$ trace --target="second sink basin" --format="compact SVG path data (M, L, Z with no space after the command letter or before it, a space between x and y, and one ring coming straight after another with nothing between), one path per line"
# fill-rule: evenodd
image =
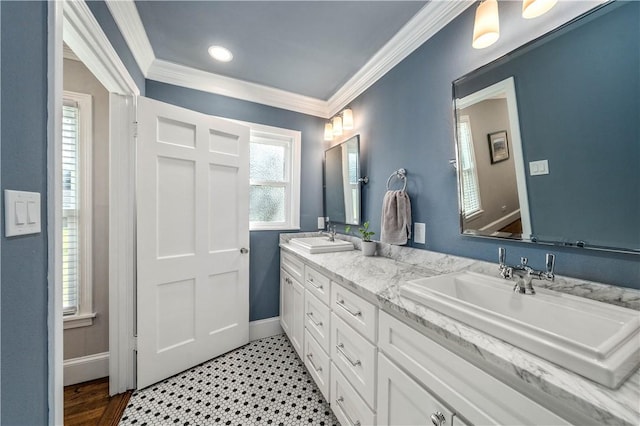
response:
M317 237L294 238L290 240L291 244L303 249L312 254L319 253L324 253L342 251L349 251L355 249L352 243L347 241L336 239L331 242L327 236L319 236Z
M640 313L633 310L549 290L537 288L535 296L515 293L511 290L512 283L505 280L471 272L464 271L410 281L400 289L401 295L512 344L608 387L615 388L640 365Z

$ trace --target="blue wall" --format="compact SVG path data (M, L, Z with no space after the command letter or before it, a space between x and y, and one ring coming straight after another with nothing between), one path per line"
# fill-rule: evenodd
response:
M47 103L47 4L43 2L0 2L1 16L1 87L2 126L1 131L1 188L41 192L42 233L6 239L2 225L1 254L1 349L0 364L2 380L0 390L1 412L0 423L4 425L45 425L48 420L47 298L48 294L47 271L46 183Z
M146 87L146 96L155 99L211 115L295 130L302 131L301 203L300 220L302 230L315 230L317 226L317 217L322 215L322 162L324 147L322 140L323 128L325 120L316 117L258 104L148 80ZM272 231L252 231L250 237L251 250L250 265L250 321L279 316L279 256L278 237L280 232Z
M501 49L500 42L482 52L472 49L470 40L475 8L471 7L413 53L364 93L351 103L361 138L363 172L371 179L364 189L364 218L370 220L373 228L379 235L381 206L387 177L395 170L404 166L408 172L408 190L412 200L414 222L426 222L427 245L412 244L416 247L496 262L498 245L507 247L508 262L516 263L520 256L528 256L533 267L542 269L545 251L556 253L556 273L629 287L640 288L640 264L638 256L502 241L460 236L459 229L456 174L447 161L455 157L451 87L453 81L488 62L489 49ZM504 8L519 8L518 2L500 2L502 18ZM628 34L634 38L637 50L637 34Z

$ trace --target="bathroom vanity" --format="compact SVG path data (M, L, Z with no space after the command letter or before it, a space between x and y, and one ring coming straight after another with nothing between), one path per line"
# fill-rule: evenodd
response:
M592 381L403 296L401 291L409 281L461 271L497 276L497 265L428 251L379 244L377 257L364 257L359 250L334 253L311 254L289 243L290 239L312 234L282 234L280 238L281 254L281 324L313 378L343 425L368 425L423 424L446 425L484 424L640 424L640 371L636 370L615 390ZM557 277L554 283L536 281L533 285L576 294L589 294L591 298L640 311L640 291ZM341 236L359 246L359 240Z

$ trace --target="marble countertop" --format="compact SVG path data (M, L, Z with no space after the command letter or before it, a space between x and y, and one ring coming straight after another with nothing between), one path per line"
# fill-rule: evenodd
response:
M436 337L439 342L471 362L489 370L501 379L522 391L542 396L592 419L594 423L640 425L640 370L636 370L618 389L612 390L498 339L400 296L400 287L410 280L464 270L497 276L497 264L490 263L446 254L378 243L378 255L374 257L365 257L358 251L317 254L310 254L289 244L292 237L317 236L318 233L280 234L280 248L302 257L334 281L347 288L432 338ZM640 291L565 277L556 276L554 283L535 281L533 285L621 306L640 311ZM360 239L340 235L341 239L352 241L359 249Z

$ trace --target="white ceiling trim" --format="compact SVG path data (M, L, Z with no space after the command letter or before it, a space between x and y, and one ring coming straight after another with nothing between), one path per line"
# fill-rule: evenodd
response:
M382 77L405 58L428 40L456 17L473 4L475 0L461 0L457 1L431 1L426 5L350 79L329 99L328 104L329 116L333 116Z
M289 92L216 74L203 71L166 61L156 59L153 63L148 72L147 78L153 80L230 97L317 116L325 117L327 113L327 105L326 101Z
M331 117L377 81L395 66L472 4L475 0L463 0L445 1L433 0L428 3L344 85L327 101L199 70L157 59L149 41L133 0L105 0L133 55L146 78L176 85L308 114L325 118Z
M153 62L156 58L151 44L146 33L137 9L133 0L121 1L107 0L106 3L117 25L130 48L134 57L145 78Z
M129 93L140 94L139 89L94 16L84 1L65 1L63 8L63 40L76 55L104 86L110 92L125 94Z

